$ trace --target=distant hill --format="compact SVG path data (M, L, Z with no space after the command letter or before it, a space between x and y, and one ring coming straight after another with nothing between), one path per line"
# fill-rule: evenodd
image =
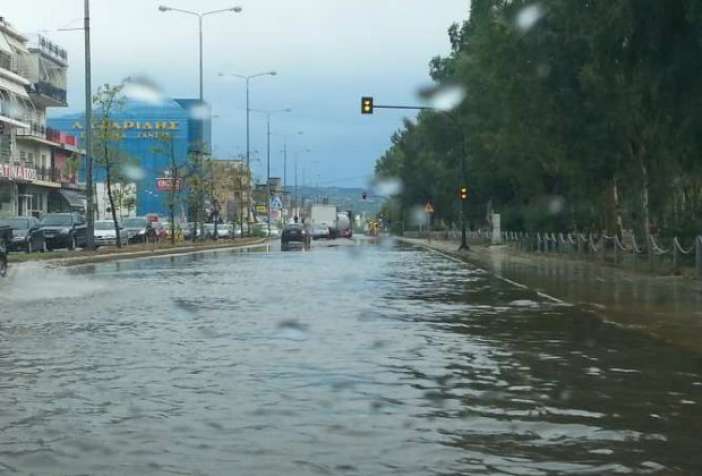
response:
M323 187L300 187L300 192L305 199L313 199L316 201L322 201L326 200L329 204L337 205L338 208L344 210L351 210L356 215L365 213L368 216L376 215L380 210L385 200L384 198L369 196L365 201L362 197L363 192L368 190L361 188Z

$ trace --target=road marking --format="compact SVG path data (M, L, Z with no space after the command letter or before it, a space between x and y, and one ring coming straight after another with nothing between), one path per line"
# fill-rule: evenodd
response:
M489 273L486 269L450 255L425 244L421 244L421 246L430 251L438 254L449 260L465 265L468 264L482 271ZM540 291L533 290L537 295L558 304L571 306L572 304ZM504 277L495 273L490 273L492 274L499 279L509 284L522 289L531 290L528 286Z

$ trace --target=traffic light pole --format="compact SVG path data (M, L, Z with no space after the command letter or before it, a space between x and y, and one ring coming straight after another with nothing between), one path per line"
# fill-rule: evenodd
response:
M373 114L375 109L425 110L437 111L437 109L433 107L394 105L378 105L374 104L374 98L370 96L365 96L361 98L361 114ZM460 188L465 187L466 179L466 164L467 146L465 137L460 122L448 111L444 111L449 119L454 122L461 134L461 141L462 145L461 156L461 181ZM461 204L461 242L459 250L470 250L467 240L466 205L467 197L460 196Z

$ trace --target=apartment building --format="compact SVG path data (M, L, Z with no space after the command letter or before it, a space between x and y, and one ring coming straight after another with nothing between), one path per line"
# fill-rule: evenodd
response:
M37 35L30 39L18 31L4 18L0 16L0 216L40 216L48 212L81 210L85 209L85 194L78 181L78 172L84 153L80 148L76 137L47 127L47 108L67 107L66 86L66 74L68 66L68 56L66 51L44 37Z

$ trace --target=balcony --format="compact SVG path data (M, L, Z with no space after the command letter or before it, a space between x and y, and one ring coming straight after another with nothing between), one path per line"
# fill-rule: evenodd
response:
M47 81L40 81L33 83L27 87L28 92L34 101L45 107L63 107L67 106L67 93L66 89L57 86Z
M18 137L33 137L41 139L47 139L47 128L39 123L31 122L26 123L31 127L27 128L18 128L16 132Z
M4 122L16 127L27 127L28 124L23 113L17 105L9 100L0 96L0 122Z
M38 180L46 182L61 183L61 175L60 171L53 168L40 167L35 169L36 171L36 180Z

